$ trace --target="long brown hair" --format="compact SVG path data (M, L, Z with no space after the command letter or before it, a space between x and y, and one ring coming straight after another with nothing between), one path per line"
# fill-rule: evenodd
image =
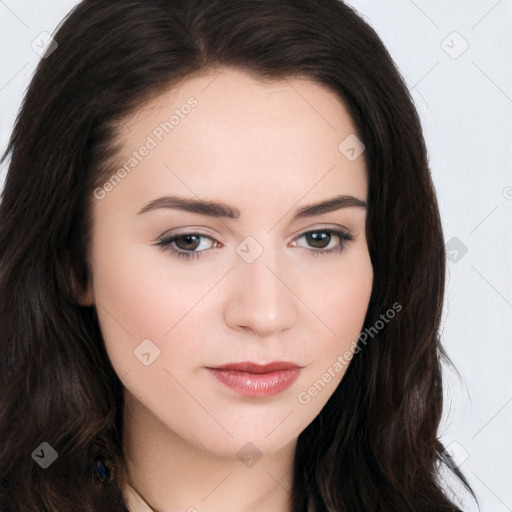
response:
M152 96L204 70L225 66L241 69L268 81L300 76L330 87L347 105L365 147L369 179L367 238L374 274L374 285L363 328L371 328L395 302L403 306L398 315L358 348L341 383L315 420L299 436L295 457L291 501L294 512L347 511L458 511L443 491L438 478L439 465L446 465L470 488L437 437L442 407L441 361L446 357L438 338L445 282L445 255L443 235L420 122L406 85L377 33L351 8L339 0L133 0L96 2L85 0L73 9L54 35L59 47L40 61L19 113L4 159L11 158L0 207L0 387L0 507L2 511L127 511L120 488L125 468L122 449L123 387L107 357L94 307L80 307L75 296L89 274L86 262L94 188L110 176L116 129L123 118ZM99 454L112 463L117 477L107 484L94 478L93 462ZM59 454L46 470L36 463L33 452L45 441Z

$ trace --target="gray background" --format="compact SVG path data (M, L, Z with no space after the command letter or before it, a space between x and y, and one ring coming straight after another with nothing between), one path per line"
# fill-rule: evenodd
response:
M461 376L445 367L446 404L440 435L476 491L483 511L512 511L512 380L510 376L512 320L512 236L511 232L512 200L512 0L449 1L401 0L388 1L352 0L352 4L378 32L398 65L409 87L421 116L442 217L448 256L448 277L442 336L444 345ZM0 32L2 51L0 74L0 151L4 151L19 105L39 58L36 47L44 32L51 33L77 0L54 0L50 3L32 0L0 0ZM474 511L477 506L464 498L464 511ZM5 176L5 163L0 172L0 188ZM450 479L447 483L457 492L458 488Z

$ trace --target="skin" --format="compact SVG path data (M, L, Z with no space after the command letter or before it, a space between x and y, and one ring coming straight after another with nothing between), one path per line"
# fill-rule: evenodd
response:
M368 184L364 154L351 162L337 148L342 140L357 132L345 106L331 90L311 81L297 78L264 83L241 71L224 68L188 80L147 102L121 126L118 162L125 162L156 128L192 96L199 102L117 185L94 204L89 286L80 301L96 307L108 355L125 388L124 447L134 487L159 511L290 511L289 494L292 484L292 463L297 437L318 414L343 377L346 365L306 404L298 402L298 394L310 388L354 342L362 328L372 289L373 273L365 235L366 208L349 207L307 218L292 219L297 208L344 194L366 201ZM284 392L267 398L243 397L216 381L205 367L240 361L266 362L291 361L303 367L297 380ZM170 194L198 199L222 201L241 211L238 219L218 218L164 207L138 214L149 201ZM340 252L317 254L340 245L337 235L316 246L304 234L310 231L325 233L327 229L349 230L353 237ZM159 348L161 354L147 367L133 353L145 338ZM155 245L160 236L168 234L200 233L206 237L165 247ZM264 251L250 264L236 250L249 235ZM236 455L248 442L260 459L249 467ZM204 252L197 258L180 258L170 252L174 250ZM147 509L133 501L130 510L141 511ZM252 256L258 245L249 245Z

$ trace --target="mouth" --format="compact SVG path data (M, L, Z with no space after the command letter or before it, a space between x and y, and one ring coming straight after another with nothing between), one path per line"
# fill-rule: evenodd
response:
M291 386L298 377L302 368L294 363L278 361L262 365L251 362L230 363L219 367L207 367L207 369L220 383L243 396L258 398L268 397L279 394Z

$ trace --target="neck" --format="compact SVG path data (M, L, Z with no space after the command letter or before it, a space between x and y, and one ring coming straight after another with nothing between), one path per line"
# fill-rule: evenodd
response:
M256 464L245 464L236 457L220 457L191 444L169 429L130 393L125 392L125 404L123 434L124 451L130 478L124 490L130 512L184 512L236 512L243 510L254 512L291 512L290 499L293 473L292 469L296 440L274 454L263 454Z

